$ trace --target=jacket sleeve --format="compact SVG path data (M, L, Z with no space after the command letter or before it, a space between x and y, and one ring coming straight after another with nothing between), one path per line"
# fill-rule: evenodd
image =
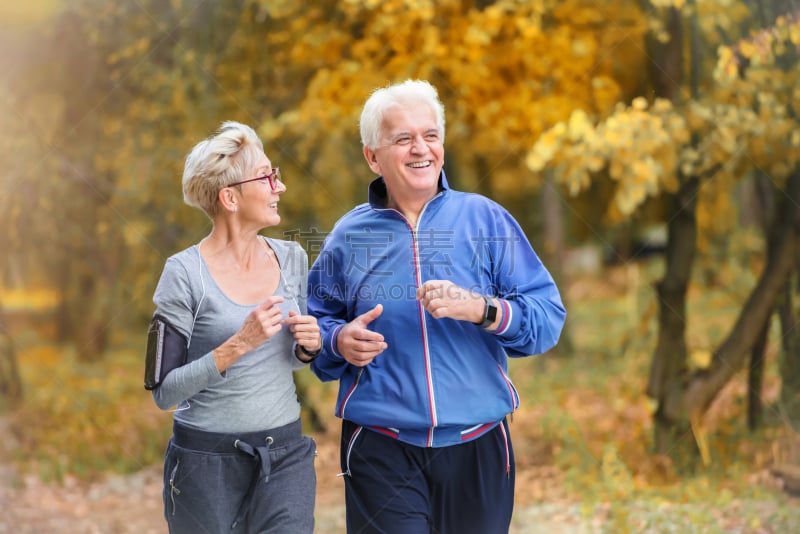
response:
M500 325L494 333L506 349L508 355L517 357L542 354L556 345L565 322L566 314L559 291L552 277L541 261L517 222L505 209L495 203L493 216L495 236L507 236L503 239L493 240L491 244L492 278L495 294L500 300L503 315Z
M336 341L339 331L350 320L346 297L346 289L342 275L343 267L332 247L323 246L322 251L309 271L307 304L309 313L317 318L323 341L322 351L311 364L311 369L321 381L330 381L339 379L350 364L338 353Z

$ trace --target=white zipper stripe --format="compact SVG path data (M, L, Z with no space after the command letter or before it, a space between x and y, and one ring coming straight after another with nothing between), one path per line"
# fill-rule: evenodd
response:
M486 423L482 423L466 429L460 432L461 436L462 435L468 434L476 430L485 424Z
M438 426L438 420L435 395L433 389L433 382L431 364L430 349L424 310L420 301L421 321L423 338L423 346L426 369L427 386L430 402L431 428L428 433L427 446L430 447L433 445L433 429ZM412 229L412 236L414 248L415 274L418 288L421 284L421 267L417 236L419 225L428 206L433 199L442 194L440 192L424 205L417 218L416 227Z
M350 465L350 458L353 447L357 438L360 434L364 427L359 426L350 438L347 449L345 461L345 471L336 476L351 476Z

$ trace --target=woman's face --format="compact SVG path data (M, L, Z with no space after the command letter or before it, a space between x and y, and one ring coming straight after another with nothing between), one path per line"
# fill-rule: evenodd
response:
M261 228L277 225L281 220L278 210L278 206L281 194L286 191L286 186L274 176L274 170L270 161L262 151L258 157L254 170L244 178L242 183L236 187L240 191L237 215L242 222L251 221ZM271 188L273 183L275 188Z

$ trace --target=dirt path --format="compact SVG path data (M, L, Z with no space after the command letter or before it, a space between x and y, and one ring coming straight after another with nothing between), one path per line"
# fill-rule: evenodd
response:
M161 496L162 484L160 466L152 466L127 476L112 475L93 482L82 481L68 475L62 483L44 483L33 476L22 477L7 464L0 467L0 534L166 534L167 530L162 515ZM337 476L338 450L334 444L320 444L317 461L318 489L316 512L317 534L339 534L344 532L343 484ZM527 507L516 514L512 533L573 533L592 532L591 525L581 518L576 508L568 504L549 503L545 506Z
M161 501L162 482L160 466L147 467L136 473L124 476L112 475L92 482L82 481L69 475L62 483L44 483L33 476L20 476L12 466L0 464L0 533L31 534L67 533L72 534L163 534L167 532ZM329 447L320 447L317 467L319 472L317 518L319 533L336 533L344 531L344 515L341 481L333 475L332 465L337 453Z
M677 503L631 500L625 508L597 505L589 509L562 497L560 476L552 467L518 471L518 501L523 504L516 507L510 534L581 534L613 532L620 519L634 532L706 532L711 531L767 534L793 531L790 526L800 524L800 499L782 503L774 498L760 501L744 501L733 498L725 507L719 508L717 504L697 502ZM32 476L21 477L9 464L0 462L0 534L167 534L166 525L162 517L161 492L161 470L159 466L147 467L136 473L124 476L107 476L90 483L67 476L62 484L44 483ZM318 534L339 534L345 532L342 481L337 476L338 450L334 444L320 444L317 462L318 484L316 515ZM542 503L544 494L548 500Z
M29 534L167 534L167 529L162 517L161 498L161 472L159 467L149 467L139 472L126 476L112 476L100 481L89 483L67 478L63 484L45 484L31 477L24 480L24 488L0 487L0 533ZM586 533L594 531L588 523L581 519L577 509L568 505L549 504L545 506L525 508L516 515L512 533ZM321 476L316 510L317 534L344 534L344 511L340 480L327 482ZM0 473L4 480L8 480L7 473Z

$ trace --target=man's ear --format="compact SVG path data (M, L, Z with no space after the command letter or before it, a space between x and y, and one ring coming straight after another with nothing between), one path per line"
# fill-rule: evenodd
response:
M374 173L379 175L381 174L380 167L377 161L376 152L368 147L364 145L363 150L364 156L370 168Z

